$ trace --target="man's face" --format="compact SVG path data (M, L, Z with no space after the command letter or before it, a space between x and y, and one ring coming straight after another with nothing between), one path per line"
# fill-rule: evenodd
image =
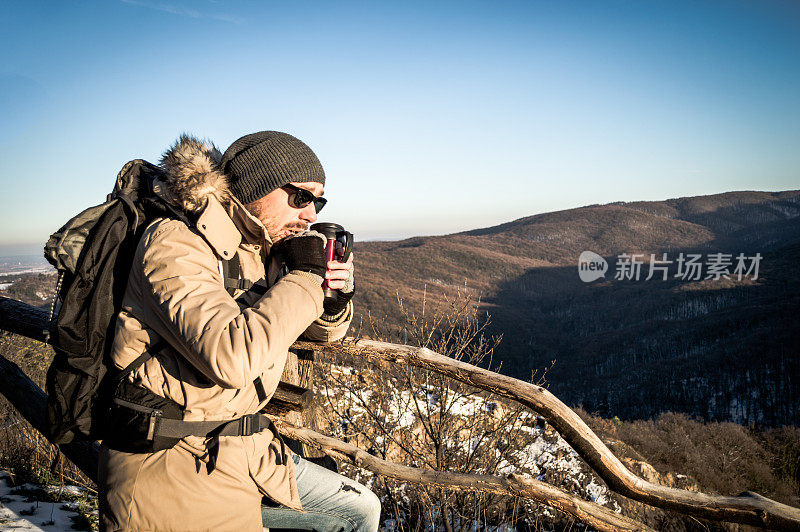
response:
M245 205L249 212L258 218L266 228L269 236L273 243L293 233L298 233L307 229L309 225L315 222L317 217L313 202L302 208L294 207L290 201L290 196L294 193L288 188L278 188L260 199ZM311 182L294 182L294 186L307 190L316 196L321 196L324 191L324 187L321 183Z

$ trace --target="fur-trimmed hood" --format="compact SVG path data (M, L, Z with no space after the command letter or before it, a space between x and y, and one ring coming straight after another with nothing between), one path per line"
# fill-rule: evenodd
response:
M211 141L202 141L187 134L182 134L172 147L165 151L160 161L160 166L165 172L164 182L171 200L187 212L198 213L206 207L208 198L213 196L223 205L228 205L231 197L227 178L220 168L221 153Z

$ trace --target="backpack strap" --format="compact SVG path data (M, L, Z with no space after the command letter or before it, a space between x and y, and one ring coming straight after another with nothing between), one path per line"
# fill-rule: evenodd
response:
M272 422L265 414L248 414L232 420L218 421L186 421L162 417L154 435L172 438L183 438L189 436L250 436L270 427L276 435L278 431L272 426Z
M219 454L220 442L220 436L250 436L265 429L269 428L273 434L273 438L279 442L281 448L280 453L275 456L277 465L284 465L283 459L286 454L285 443L275 427L271 419L262 414L248 414L236 419L225 422L176 422L179 431L189 423L215 423L219 425L205 434L207 443L207 453L208 459L207 470L209 474L215 469ZM200 464L198 460L197 465L199 471ZM176 436L181 438L186 436Z
M243 290L247 292L252 292L263 296L268 291L267 287L261 284L255 283L249 280L242 278L241 265L238 255L234 255L232 259L220 261L224 285L228 293L233 297L237 290ZM246 294L243 294L239 297L241 298Z
M114 394L110 401L116 406L118 416L121 408L131 412L131 416L145 416L146 424L140 427L144 432L134 435L138 438L143 438L155 446L150 451L170 447L180 439L190 436L199 436L207 439L209 448L209 464L211 471L215 467L218 451L219 437L228 436L250 436L269 428L281 446L281 456L276 459L282 464L282 457L285 453L284 443L269 417L260 413L244 415L238 418L226 420L186 421L180 418L180 413L163 411L148 400L142 400L141 389L134 398L128 397L125 392ZM151 349L141 355L117 374L113 376L112 383L117 391L127 377L152 357ZM256 378L259 398L266 397L260 380ZM145 389L145 395L158 399L163 399ZM166 440L167 446L161 446ZM115 448L112 441L111 448Z
M228 293L233 297L237 290L242 289L240 286L245 280L241 278L241 264L238 255L235 253L232 259L225 260L221 260L221 271L223 278L223 283Z
M132 362L113 377L113 390L117 389L119 384L131 374L144 364L148 360L153 357L149 350L140 355ZM162 342L159 342L153 345L157 346Z

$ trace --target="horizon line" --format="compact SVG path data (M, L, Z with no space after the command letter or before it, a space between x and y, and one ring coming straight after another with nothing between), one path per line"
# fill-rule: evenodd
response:
M682 196L653 200L621 200L604 203L593 203L562 209L538 212L482 227L478 227L452 232L403 235L394 236L390 235L366 238L355 241L362 242L392 242L415 238L421 238L452 235L477 230L488 229L539 215L569 211L591 207L637 203L655 203L692 198L713 197L727 194L748 193L777 193L800 192L800 188L796 189L774 190L732 190L692 196ZM17 248L21 249L28 248L27 252L37 246L43 249L46 240L42 242L26 242L0 243L0 257L27 256L34 256L34 253L17 253L6 255L1 255L7 251L2 248Z

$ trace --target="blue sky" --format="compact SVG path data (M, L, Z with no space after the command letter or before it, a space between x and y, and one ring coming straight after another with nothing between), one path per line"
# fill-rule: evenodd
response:
M343 223L361 239L392 238L484 227L541 212L621 200L655 200L736 190L800 189L800 3L771 1L403 2L390 3L130 0L89 2L5 2L0 27L0 117L0 246L40 244L78 210L103 201L124 161L139 157L154 161L184 130L214 141L222 150L243 134L267 128L297 135L315 150L328 173L326 219Z

